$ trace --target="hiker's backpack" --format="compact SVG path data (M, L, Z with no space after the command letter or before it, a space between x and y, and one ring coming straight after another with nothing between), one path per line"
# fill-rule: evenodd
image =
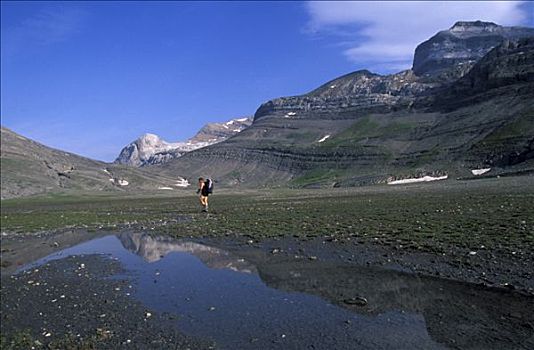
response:
M205 185L206 189L206 193L210 194L213 193L213 182L209 177L207 180L206 178Z

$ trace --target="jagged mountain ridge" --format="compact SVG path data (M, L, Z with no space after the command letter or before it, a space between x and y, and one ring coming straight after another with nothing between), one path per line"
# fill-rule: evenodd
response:
M488 46L486 41L475 35L478 29L471 31L470 43L483 45L476 52L486 51L484 56L502 52L488 68L504 67L505 73L478 73L485 61L479 58L480 66L473 62L471 56L461 57L419 76L411 70L385 76L363 71L358 71L333 80L304 95L278 98L265 103L257 110L252 126L238 135L214 147L207 147L193 152L163 166L162 172L181 172L185 174L211 174L218 177L222 183L260 185L282 183L289 180L296 185L319 183L345 185L381 182L391 176L408 176L421 173L453 173L462 176L470 173L471 168L512 165L495 160L507 158L511 154L523 154L528 147L528 133L532 125L532 68L530 64L510 58L515 55L506 42L518 42L534 29L509 27L506 37L502 36L497 49ZM460 78L477 76L481 83L496 74L500 76L509 75L506 89L499 89L501 82L494 80L498 86L490 84L483 89L470 89L448 102L438 97L451 95L453 91L461 91L466 82ZM526 123L524 127L498 141L503 147L487 147L489 138L504 130L513 129L516 123ZM460 22L462 27L472 26L478 28L484 22ZM511 72L526 70L525 74L518 75ZM524 60L531 60L531 56L524 54Z
M242 131L252 123L252 117L243 117L234 119L221 123L209 123L204 126L200 130L195 136L184 142L178 142L170 143L163 140L158 135L147 133L142 136L122 149L114 163L123 164L139 167L147 165L161 164L173 159L181 156L188 152L204 147L221 142L229 138Z

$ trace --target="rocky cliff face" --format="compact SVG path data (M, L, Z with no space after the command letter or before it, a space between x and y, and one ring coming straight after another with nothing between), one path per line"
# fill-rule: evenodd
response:
M289 119L310 118L311 114L315 114L319 118L323 118L325 114L329 114L331 118L342 119L353 119L354 113L388 112L402 105L409 105L416 96L431 88L436 87L437 83L421 81L410 69L396 74L384 76L372 73L366 70L360 70L346 75L328 82L317 89L305 95L279 98L267 102L260 106L255 115L255 121L267 117L283 117Z
M236 136L218 145L197 150L165 165L164 172L183 171L185 176L208 173L228 184L267 184L289 180L296 185L345 185L382 182L389 177L448 173L462 176L479 167L504 166L529 162L529 132L532 136L534 86L531 77L534 72L530 39L507 40L533 33L531 28L508 28L481 22L459 22L449 30L440 33L419 47L415 67L418 71L409 70L384 77L367 71L358 71L333 80L304 95L278 98L265 103L257 110L252 126ZM511 158L515 153L514 163L498 160ZM429 48L425 57L423 48ZM440 41L445 36L449 39Z
M447 111L459 108L465 105L475 104L480 105L493 102L493 110L489 110L483 124L479 125L478 129L483 130L493 121L495 126L468 150L465 156L469 159L483 159L483 163L489 166L506 167L528 162L534 159L534 36L512 41L507 40L492 50L475 64L471 70L447 89L436 94L432 104L433 109ZM508 111L504 110L509 102ZM498 117L507 114L507 118Z
M449 29L440 32L428 40L422 43L416 48L413 63L413 71L418 76L427 74L434 75L441 73L445 70L464 65L471 66L485 55L492 49L506 40L516 40L525 37L534 36L534 28L512 27L505 27L489 22L475 21L477 22L457 22Z
M415 51L413 69L394 74L383 76L364 70L357 71L335 79L305 95L279 98L264 103L255 114L255 120L267 117L282 117L293 119L304 117L309 118L314 112L318 118L323 118L326 113L331 118L353 118L355 114L382 113L394 111L411 105L416 98L435 88L452 83L467 73L473 65L493 48L504 42L534 35L534 29L518 27L503 27L493 23L476 21L477 22L458 22L448 30L442 31L427 41L419 45Z
M220 142L242 131L252 123L252 118L245 117L243 118L234 119L224 123L210 123L206 125L192 138L184 142L180 142L170 143L163 140L158 136L153 134L145 134L122 149L115 163L128 165L138 167L147 165L162 164L172 159L178 158L188 152Z
M532 36L516 40L506 40L500 45L493 49L476 63L472 69L455 83L453 91L458 95L467 95L515 84L519 82L534 82L534 31Z

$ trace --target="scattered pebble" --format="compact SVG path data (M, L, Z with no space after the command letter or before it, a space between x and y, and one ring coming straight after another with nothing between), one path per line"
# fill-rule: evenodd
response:
M365 306L369 303L368 302L366 298L358 296L359 297L356 297L345 299L342 301L346 304L350 305Z

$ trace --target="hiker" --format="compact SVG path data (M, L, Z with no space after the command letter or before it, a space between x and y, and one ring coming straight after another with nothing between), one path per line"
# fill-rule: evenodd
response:
M202 212L208 212L208 197L212 192L213 184L211 179L205 179L201 177L200 176L198 183L197 195L198 194L200 194L200 202L202 207L203 205L203 209Z

